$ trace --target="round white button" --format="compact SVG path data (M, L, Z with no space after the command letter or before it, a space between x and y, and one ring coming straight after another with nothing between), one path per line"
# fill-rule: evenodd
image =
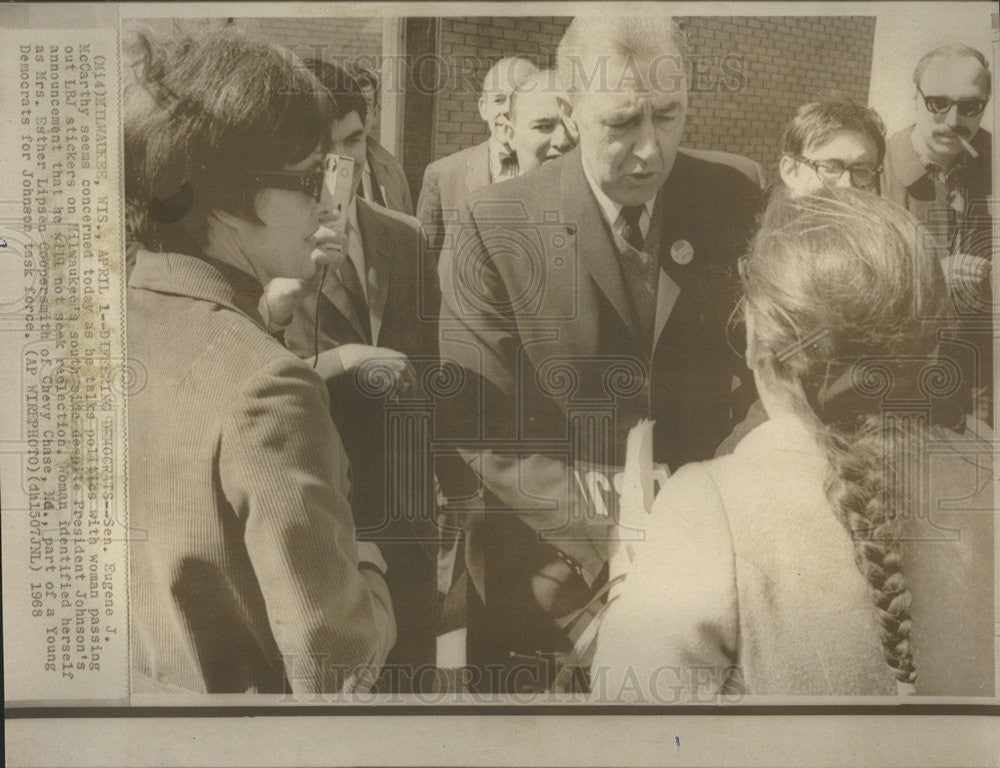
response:
M678 240L672 244L670 252L674 262L680 265L687 265L692 261L694 254L693 246L687 240Z

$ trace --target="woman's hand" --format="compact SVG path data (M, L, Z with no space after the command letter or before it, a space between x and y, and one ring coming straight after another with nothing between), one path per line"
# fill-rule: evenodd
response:
M283 329L289 324L296 309L301 301L316 292L325 266L328 273L337 269L347 256L348 236L337 232L321 225L313 237L318 247L310 254L315 269L309 278L301 279L278 277L273 279L266 285L259 307L261 315L267 324L269 331L273 333Z

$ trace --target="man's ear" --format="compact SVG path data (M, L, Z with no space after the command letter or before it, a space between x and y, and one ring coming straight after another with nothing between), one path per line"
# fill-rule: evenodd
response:
M487 121L488 117L485 109L487 102L487 97L485 93L479 97L477 104L480 116L483 121Z
M782 155L779 164L779 172L782 180L786 187L790 188L794 188L796 178L799 164L795 159L788 155Z

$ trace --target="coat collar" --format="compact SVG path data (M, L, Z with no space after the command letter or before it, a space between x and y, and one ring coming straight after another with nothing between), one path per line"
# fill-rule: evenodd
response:
M927 170L913 146L912 137L915 126L911 126L891 137L889 151L893 153L894 170L900 182L906 187L910 187L927 174Z
M172 252L160 253L141 250L136 253L136 262L129 279L129 287L171 295L184 296L217 304L239 312L247 316L264 330L265 325L259 313L259 301L263 294L263 289L256 278L228 264L210 259Z
M632 332L637 332L617 255L619 248L583 169L579 147L575 148L562 159L560 186L566 222L576 226L580 258L597 285ZM687 160L679 155L669 177L657 194L653 207L649 232L647 236L647 248L658 260L661 266L654 334L654 349L682 287L670 273L680 268L664 255L680 236L680 217L672 214L680 209L689 169ZM701 265L691 265L696 271Z
M616 255L616 246L612 234L583 170L580 150L578 146L567 154L562 162L560 185L560 192L566 225L576 228L576 241L581 262L590 273L599 289L603 292L623 321L632 331L636 331L624 282Z

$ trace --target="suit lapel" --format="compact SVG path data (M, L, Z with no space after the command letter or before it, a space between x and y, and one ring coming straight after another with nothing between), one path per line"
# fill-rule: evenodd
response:
M698 180L693 176L688 156L678 153L670 175L659 193L654 213L658 242L656 247L661 268L661 276L653 349L655 354L656 346L665 327L670 318L698 311L699 302L705 298L704 292L712 282L708 272L708 255L703 252L705 244L695 235L699 225L692 190L697 188ZM663 276L668 276L668 282L664 285Z
M357 214L367 269L374 268L381 285L378 291L370 292L368 297L370 309L382 318L379 331L372 343L377 344L385 329L392 304L390 298L394 286L399 284L401 279L399 259L394 258L394 254L402 253L402 247L392 241L391 228L378 221L379 213L364 200L358 200Z
M616 246L609 227L591 189L583 170L579 149L575 149L564 161L561 177L561 196L567 224L575 227L580 262L589 273L598 289L605 295L623 321L633 333L637 333L616 252Z
M361 341L365 342L369 335L365 331L360 319L354 309L353 303L345 286L342 270L338 269L327 276L323 283L322 294L340 316L350 326Z
M472 192L490 184L489 157L489 139L476 147L470 158L465 180L466 192Z
M653 209L649 233L647 237L646 250L657 258L660 265L658 281L656 309L651 353L655 348L680 295L681 288L664 266L666 260L673 262L669 249L675 240L676 229L673 225L677 212L675 208L678 202L672 192L668 179L658 194Z

